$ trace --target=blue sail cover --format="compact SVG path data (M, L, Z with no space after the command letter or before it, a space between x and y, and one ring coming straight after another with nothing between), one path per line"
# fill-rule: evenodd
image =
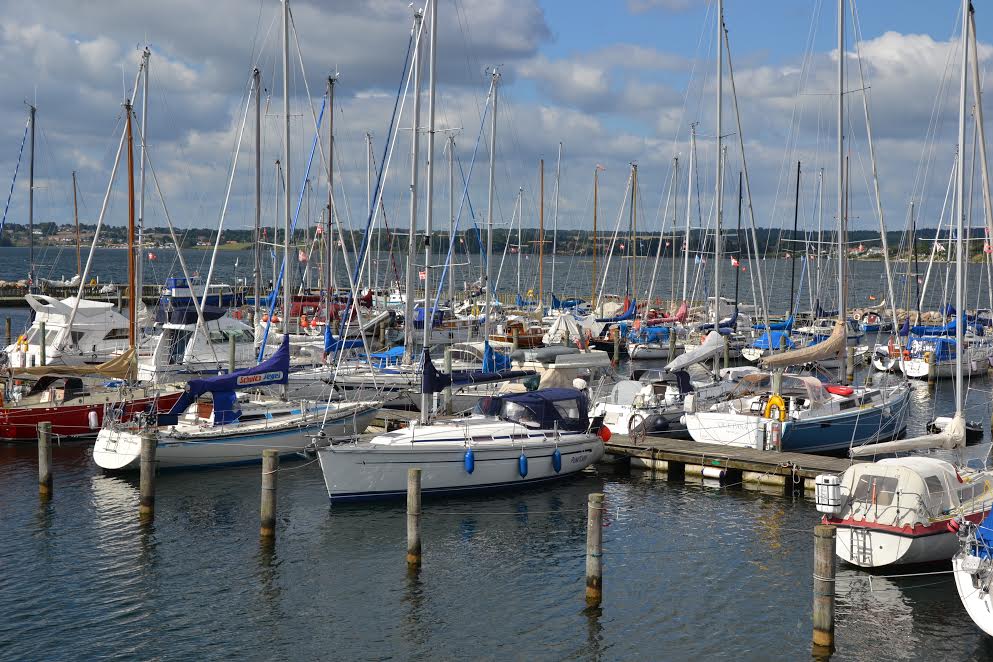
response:
M426 347L423 351L422 364L422 393L435 393L440 392L449 386L459 386L517 379L534 375L536 371L526 370L467 371L454 371L450 374L440 374L431 360L429 351Z
M364 346L361 338L348 340L335 338L331 330L331 324L325 324L325 354L329 354L337 352L341 350L360 348Z
M652 326L634 330L628 334L628 340L633 343L645 344L652 343L661 343L668 342L671 330L671 328L666 326Z
M791 331L795 321L794 315L790 315L786 320L778 322L771 322L769 325L769 329L773 331ZM762 323L754 324L752 328L758 330L762 330L766 328L766 325Z
M564 300L560 300L552 293L552 309L567 309L576 308L585 303L582 299L576 298L572 298Z
M751 346L758 349L767 350L771 349L776 350L780 348L780 344L785 338L785 347L789 349L795 348L795 344L789 337L788 332L779 330L774 330L765 333L753 342ZM771 336L771 344L770 341L770 334Z
M534 307L536 304L536 302L532 300L527 300L522 297L519 292L516 295L516 306L520 308L527 307Z
M905 320L903 324L898 331L898 335L904 337L908 336L910 333L910 320L909 315Z
M736 329L737 320L739 311L737 307L735 307L730 318L720 321L718 326L720 331ZM709 323L698 326L698 331L708 331L713 329L713 323Z
M632 299L629 303L628 307L619 315L611 318L597 318L595 321L599 323L611 323L630 320L635 317L637 310L636 300Z
M235 371L225 375L191 380L187 384L184 392L168 413L159 415L158 420L159 425L175 425L179 416L202 395L208 392L214 394L214 412L215 424L221 424L235 422L241 414L236 408L236 399L232 396L236 390L288 383L289 361L289 338L284 336L281 346L270 358L255 366Z

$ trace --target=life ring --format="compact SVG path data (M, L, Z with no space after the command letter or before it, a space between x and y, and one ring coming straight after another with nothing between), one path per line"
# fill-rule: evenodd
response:
M786 420L787 410L785 402L781 396L775 394L770 396L763 411L763 416L766 418L778 418L779 422L784 422ZM778 412L778 416L773 416L772 408L776 408Z

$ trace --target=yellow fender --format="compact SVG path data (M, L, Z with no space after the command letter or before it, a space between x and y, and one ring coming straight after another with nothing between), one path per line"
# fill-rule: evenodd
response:
M770 396L764 409L763 416L766 418L778 418L779 422L784 422L786 420L787 410L785 402L781 396L775 393L774 395ZM773 416L773 408L778 409L778 416Z

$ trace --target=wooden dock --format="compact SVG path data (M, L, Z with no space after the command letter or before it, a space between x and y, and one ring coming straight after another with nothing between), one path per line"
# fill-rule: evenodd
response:
M606 445L607 453L615 457L629 458L632 466L674 474L693 475L717 479L727 483L753 483L791 489L802 485L804 490L813 490L815 476L826 473L840 474L853 463L851 459L798 453L769 451L655 437L648 437L636 440L624 435L613 435Z

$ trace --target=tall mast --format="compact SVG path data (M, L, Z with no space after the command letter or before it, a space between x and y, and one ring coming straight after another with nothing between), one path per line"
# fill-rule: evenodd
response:
M255 68L253 72L253 81L256 96L255 111L255 206L253 260L254 284L254 314L253 319L257 322L260 318L260 298L262 289L261 280L261 143L261 76L259 68Z
M141 64L142 78L141 136L139 171L138 212L137 229L137 252L135 256L136 284L136 291L139 302L143 291L143 257L142 248L144 237L145 205L145 180L147 133L147 119L148 107L150 50L147 46L143 51Z
M517 231L517 277L516 281L517 291L520 294L521 288L522 254L523 245L522 238L522 219L523 207L522 203L523 195L523 187L519 187L517 206L518 233Z
M427 179L424 248L425 261L424 266L425 275L424 284L424 306L425 314L423 330L423 346L426 351L429 346L434 316L433 306L429 302L431 267L432 256L431 251L431 241L433 212L435 113L436 74L437 10L437 0L429 0L430 24L429 71L428 120L427 151ZM432 397L431 393L422 393L420 410L422 423L428 422L430 415L430 406Z
M372 141L371 134L366 132L365 136L366 140L366 157L367 165L366 169L367 179L367 203L366 207L367 213L371 214L372 210ZM375 245L378 250L378 244L373 243L370 238L368 255L367 260L367 278L371 292L376 284L373 278L373 260L371 251L371 247ZM333 241L329 237L328 243L329 257ZM330 267L328 283L330 284L331 278Z
M332 285L334 274L334 215L333 192L334 170L334 95L337 76L329 76L327 80L330 107L329 124L328 189L327 222L324 241L327 251L327 257L325 267L325 286L327 294L327 320L330 324L331 313L333 306L333 290Z
M34 177L35 155L35 130L36 106L29 106L30 120L30 150L29 173L29 197L28 221L29 239L29 268L28 272L29 292L34 292L36 287L35 276L34 244L33 221Z
M538 263L539 272L538 279L538 312L543 315L544 306L543 291L543 270L544 248L544 158L540 159L539 180L539 227L538 244L539 248L538 255L539 260Z
M415 258L418 198L417 194L419 159L420 98L421 86L421 26L423 18L422 10L417 9L414 15L414 54L413 58L414 76L412 136L411 151L410 210L406 278L406 295L404 333L404 350L403 363L411 363L414 336L415 294L416 271ZM425 315L427 315L427 292L425 288Z
M911 242L913 253L914 277L914 281L916 285L916 310L918 314L918 320L920 320L921 312L921 283L919 279L919 265L917 252L918 248L916 227L915 210L915 206L913 201L911 201L910 211L911 229L912 233ZM896 324L896 320L894 320L894 327Z
M690 250L691 218L693 179L695 164L696 138L696 125L694 122L691 126L691 135L690 150L688 170L688 183L686 216L685 233L685 241L683 253L683 277L682 300L687 302L688 291L689 255Z
M598 202L598 177L600 169L599 165L596 165L594 175L593 208L593 226L592 249L592 280L590 306L591 311L595 314L596 304L597 259L597 224Z
M284 198L284 274L283 287L284 303L283 330L284 336L289 334L293 287L292 278L294 272L290 249L291 237L291 203L289 195L289 189L291 182L291 154L289 76L289 0L283 0L283 110L284 120L283 179L285 183ZM287 387L283 386L283 396L285 397Z
M81 251L81 243L79 223L78 213L77 190L76 171L72 171L73 195L73 200L76 246L77 268L77 274L82 278Z
M796 174L795 197L795 202L793 232L791 239L795 241L797 233L798 225L799 197L800 188L801 162L798 160ZM795 283L796 247L790 243L791 249L791 284L789 304L790 315L794 309Z
M962 353L964 346L964 329L966 317L964 289L964 236L965 195L964 172L966 106L968 67L968 41L970 0L962 0L962 23L961 64L959 111L958 140L959 166L956 173L956 231L958 240L956 244L956 318L955 323L956 337L955 391L956 417L962 417L964 409L964 379Z
M638 167L636 163L632 163L631 206L631 235L630 239L631 247L629 251L630 256L631 288L631 294L633 299L637 299L637 195Z
M455 188L454 165L454 154L455 144L453 135L449 135L448 140L449 198L449 241L453 246L453 250L452 254L454 259L455 212ZM449 305L454 307L455 303L455 277L453 264L449 264L448 293Z
M739 170L738 202L737 209L737 219L736 244L740 261L742 241L741 240L741 228L742 206L743 197L742 184L742 174ZM734 298L736 308L738 304L740 272L740 268L735 269L735 294Z
M820 283L820 276L821 272L820 263L822 235L823 211L823 196L824 190L823 183L824 169L823 167L818 170L818 219L817 228L816 251L815 296L815 301L819 303L821 294Z
M135 215L134 160L132 126L132 105L128 99L125 103L127 139L128 189L128 317L129 321L128 334L129 348L134 348L136 344L136 313L139 294L135 291L137 282L135 252L135 234L136 230Z
M555 291L555 266L557 254L557 236L558 230L557 226L558 216L560 177L560 171L562 151L562 143L559 141L556 166L555 185L555 192L553 218L553 229L551 275L550 289L553 295Z
M847 306L846 295L847 291L846 274L847 266L845 248L846 237L845 196L844 124L844 63L845 53L844 49L845 13L844 8L845 0L838 0L838 53L837 76L838 89L837 106L837 164L838 168L837 187L837 199L838 229L837 238L839 287L838 292L838 318L843 324L847 317ZM841 371L844 378L845 367L841 367Z
M495 161L496 139L499 73L495 68L491 74L491 89L492 97L490 139L490 158L488 180L487 229L485 272L484 284L485 296L485 307L483 337L484 343L489 343L489 332L491 317L492 292L491 288L492 278L492 252L495 194L494 188L495 176Z
M722 144L723 117L722 112L723 68L723 49L721 45L723 25L723 0L718 0L716 45L717 43L717 87L716 110L717 114L716 129L716 141L715 210L716 229L715 233L714 280L714 329L717 331L720 319L721 260L722 223L723 197Z

